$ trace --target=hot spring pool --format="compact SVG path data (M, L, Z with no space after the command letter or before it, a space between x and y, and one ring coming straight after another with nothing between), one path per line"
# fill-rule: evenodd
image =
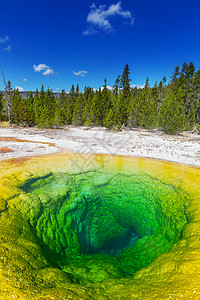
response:
M148 159L100 155L93 155L88 158L77 154L59 154L42 157L1 162L0 201L0 264L1 268L0 279L2 283L1 292L5 300L14 297L21 299L61 299L113 299L166 299L173 296L187 299L198 295L198 281L194 278L200 258L198 237L200 228L199 184L200 170L196 168Z

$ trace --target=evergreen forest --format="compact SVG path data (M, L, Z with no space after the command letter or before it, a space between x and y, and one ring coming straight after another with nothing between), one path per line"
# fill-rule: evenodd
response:
M121 128L134 128L159 129L168 134L177 134L185 130L192 130L199 127L200 117L200 69L196 70L192 62L188 63L184 62L181 67L177 66L172 74L168 83L165 75L160 82L156 82L152 88L149 84L149 78L147 77L144 88L131 88L130 81L130 73L128 63L125 67L122 74L117 77L112 90L108 88L106 78L102 88L95 90L91 87L86 87L82 93L77 86L72 85L71 89L68 93L63 89L58 98L54 94L49 88L45 92L43 85L40 91L33 92L29 92L26 98L20 96L20 92L12 88L10 80L6 85L5 92L0 94L0 121L9 121L10 124L22 126L45 128L60 128L65 125L86 126L103 126L109 129L121 130Z

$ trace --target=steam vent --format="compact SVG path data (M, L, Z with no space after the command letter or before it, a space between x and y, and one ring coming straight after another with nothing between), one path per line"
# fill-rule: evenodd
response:
M75 154L57 154L40 157L13 160L1 162L0 170L0 299L122 299L126 300L131 299L200 299L200 169L191 167L148 159L101 155L86 156Z

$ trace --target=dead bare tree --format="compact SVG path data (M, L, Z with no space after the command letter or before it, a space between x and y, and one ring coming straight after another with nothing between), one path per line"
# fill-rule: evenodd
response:
M1 67L1 63L0 66L4 82L5 93L5 97L7 109L8 120L9 122L9 126L11 126L11 113L10 115L11 107L11 98L10 91L8 89L8 84L7 86L6 82L2 66Z

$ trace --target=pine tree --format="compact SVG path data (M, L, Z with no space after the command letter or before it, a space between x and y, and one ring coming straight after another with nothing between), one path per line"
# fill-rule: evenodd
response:
M55 109L54 124L57 128L58 127L62 126L67 123L66 121L66 117L65 113L66 111L65 107L66 103L66 93L64 89L63 89L60 94L59 98L56 99Z
M157 120L157 100L155 96L155 86L153 91L152 88L151 90L149 83L149 78L147 77L144 88L139 95L138 98L136 105L137 105L137 117L136 122L137 126L142 127L147 129L154 128L155 128ZM157 87L156 89L156 94L157 92ZM154 90L154 95L153 93Z
M73 113L75 105L76 99L78 95L78 94L75 90L74 84L73 84L70 91L68 95L66 95L65 105L64 109L65 113L64 113L66 117L66 124L72 124Z
M75 91L76 98L79 96L80 92L79 88L79 84L77 84L76 89L76 93Z
M130 104L131 106L130 96L125 97L123 93L120 93L120 94L117 99L116 108L116 113L118 120L117 124L118 122L122 123L120 124L126 126L128 123L128 118L130 114Z
M104 124L105 127L110 129L111 128L114 126L115 122L115 116L113 104L113 98L111 92L108 90L107 85L107 81L105 77L105 82L104 87L102 91L102 102L104 106L103 112Z
M166 86L167 79L165 75L162 80L164 87Z
M195 71L195 67L193 63L187 64L185 61L182 66L182 69L179 80L179 86L181 86L183 93L183 98L185 109L186 115L188 115L190 111L191 106L193 103L193 95L192 90L194 77Z
M195 116L195 107L193 103L190 107L190 109L187 115L186 124L185 129L188 130L192 130L194 128L196 119Z
M79 96L76 100L75 107L73 113L72 123L73 125L77 125L80 126L84 124L84 108L85 102L84 97L82 93L81 92Z
M192 91L194 99L195 111L196 118L196 122L198 123L200 119L200 69L195 73L194 77Z
M11 102L11 122L14 124L20 125L18 124L20 124L21 114L22 114L21 107L21 98L19 94L19 90L17 89L18 90L14 90L13 95Z
M130 107L129 119L128 120L128 125L130 128L135 127L139 127L140 125L140 104L141 106L140 100L139 93L136 93L132 98L131 100Z
M85 103L83 113L84 124L85 126L89 126L93 125L94 117L93 111L94 107L93 101L94 103L94 98L92 94L91 94L87 97L87 101Z
M33 109L34 111L34 115L35 125L38 126L37 122L38 118L37 113L37 109L39 101L39 92L37 88L34 95L34 105Z
M5 87L5 93L6 101L6 105L5 105L7 113L9 124L11 127L11 104L13 96L13 90L11 84L11 83L9 80L7 84L6 85L5 80L4 73L3 75L4 79ZM2 72L3 73L3 70Z
M21 98L20 105L20 112L19 121L21 125L25 126L29 126L29 122L30 118L29 111L30 108L29 107L28 98L23 98L22 100Z
M128 123L128 119L130 112L130 106L131 102L130 99L131 93L130 82L129 75L130 73L128 64L126 64L121 77L121 81L120 82L122 91L121 92L117 100L116 107L117 105L116 109L118 117L118 122L122 123L120 124L126 126Z
M161 106L160 112L159 115L159 124L161 128L165 133L170 134L177 134L183 131L184 126L185 122L185 114L183 100L183 93L181 88L177 88L179 89L172 92L168 89L164 100Z
M104 109L103 105L102 92L100 87L98 92L97 90L94 97L94 98L95 116L94 114L95 122L94 120L95 125L102 126L103 126L103 115Z
M4 94L0 93L0 121L3 121L4 118L3 113L3 95Z
M121 77L121 81L122 93L125 98L130 97L130 92L131 88L130 87L130 83L131 79L129 79L129 73L130 75L129 66L130 65L126 64Z
M95 95L93 95L90 99L90 103L89 101L90 105L89 114L89 118L87 122L87 125L91 126L95 124L96 124L96 102Z
M161 81L159 82L158 91L158 96L157 100L158 108L158 112L159 112L161 105L163 101L164 95L164 88L163 81Z
M120 131L121 131L122 126L120 121L118 121L117 126L117 130Z
M176 86L178 83L179 77L180 75L179 66L176 66L176 67L173 73L172 72L172 76L170 76L171 80L170 83L172 86Z
M44 87L42 84L41 89L39 95L37 90L37 96L35 98L35 111L36 125L39 127L43 127L44 121L44 106L45 96Z
M113 92L115 96L117 96L119 92L120 86L121 82L120 84L121 80L121 75L119 75L115 81L113 88Z
M94 110L94 92L92 88L90 87L86 87L83 94L84 98L84 108L83 115L84 123L86 126L90 126L93 125L94 121L93 108Z
M102 91L102 113L104 126L105 126L105 122L106 116L109 112L112 107L111 93L110 92L107 87L107 80L105 77L104 81L104 85Z
M54 123L55 106L56 106L54 94L53 93L51 89L50 91L48 87L46 94L45 92L45 95L43 105L43 121L42 119L43 124L42 126L46 128L52 128L52 127Z
M110 108L110 109L107 113L105 117L104 124L105 127L109 129L111 129L113 127L114 123L114 113L112 108Z
M40 93L36 90L35 97L31 92L28 98L21 99L19 91L17 90L13 92L10 81L6 85L4 97L0 96L0 120L11 120L15 124L22 124L26 126L37 126L50 128L54 126L61 126L65 124L106 126L108 128L117 127L119 129L123 126L135 127L154 128L159 120L159 125L166 133L175 134L186 128L190 130L199 122L200 114L200 69L196 73L194 63L187 64L185 61L180 72L179 66L176 67L170 82L166 85L167 81L165 75L158 85L157 81L152 88L150 87L148 78L147 78L144 89L131 89L129 76L130 74L128 65L125 66L122 76L118 76L113 87L112 93L108 88L106 78L103 88L95 92L91 87L85 87L83 95L79 90L78 83L75 90L74 84L67 95L64 90L61 92L60 97L55 99L53 92L48 88L46 94L42 85Z
M28 116L28 120L27 122L28 126L34 126L35 124L35 99L34 99L32 91L30 91L29 96L27 100L28 114L29 118Z
M4 83L5 91L4 97L5 99L5 103L4 108L7 114L7 117L6 115L5 120L8 120L9 124L10 127L11 125L11 107L12 95L13 97L12 93L12 89L10 80L6 85L6 82L2 66L0 64L0 68L2 73Z

